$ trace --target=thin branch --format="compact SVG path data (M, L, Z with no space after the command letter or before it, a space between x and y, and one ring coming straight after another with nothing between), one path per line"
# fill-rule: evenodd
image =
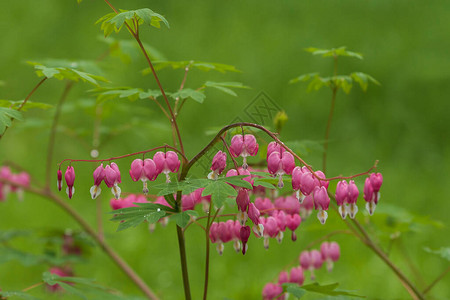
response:
M21 104L17 110L17 111L21 111L23 107L24 107L27 102L38 88L49 78L45 77L41 80L40 80L38 84L34 87ZM0 135L0 139L3 137L6 132L6 130L10 127L6 127L4 132Z
M167 148L179 153L183 158L183 159L187 160L183 153L181 153L178 149L168 145L163 145L165 146L160 146L147 150L137 152L124 155L115 157L111 157L106 159L93 159L89 160L85 159L65 159L61 161L58 165L60 167L65 161L76 162L105 162L109 161L116 160L132 156L143 154L162 149L166 149Z
M228 145L222 135L221 138L221 139L226 149L232 160L236 170L238 173L238 175L240 175L239 172L239 168L237 163L235 159L231 153L231 152Z
M50 187L51 174L52 164L51 164L53 157L55 143L56 131L63 104L74 83L73 81L66 82L66 84L62 94L57 104L55 113L50 132L50 135L47 148L46 174L45 181L45 185L48 190Z
M423 294L427 294L435 285L447 275L450 271L450 266L439 275L428 287L423 290Z
M39 282L37 283L32 285L26 288L22 289L22 292L26 292L37 287L42 285L43 284L45 283L43 282Z
M203 300L207 300L207 295L209 279L209 272L210 252L210 242L209 235L210 227L212 222L210 222L211 212L211 210L212 206L210 201L208 212L207 226L205 232L205 247L206 251L205 260L205 268L204 285Z

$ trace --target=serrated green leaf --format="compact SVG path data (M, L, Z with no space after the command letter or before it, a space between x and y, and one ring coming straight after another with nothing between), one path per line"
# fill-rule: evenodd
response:
M220 208L229 195L235 197L237 194L236 190L223 180L210 180L210 184L206 186L202 193L202 197L203 196L211 195L211 200L214 205Z
M171 219L175 220L176 223L179 227L184 228L188 223L190 219L190 214L185 211L183 212L182 212L175 214L171 216Z
M126 98L131 101L134 101L138 99L144 99L148 97L148 96L152 96L157 95L157 92L149 90L146 92L139 88L125 87L99 87L88 91L92 93L96 96L98 104L100 103L118 98Z
M426 252L438 255L447 260L450 261L450 247L441 247L441 248L437 250L433 250L428 247L424 247L424 249Z
M281 286L283 287L283 291L292 295L293 296L298 298L299 299L301 298L307 293L306 290L302 289L298 284L292 283L285 283Z
M108 80L101 76L92 74L85 72L79 70L75 68L65 67L47 67L40 63L36 62L26 62L35 67L36 73L40 77L55 78L59 80L67 79L76 82L80 81L80 80L84 82L88 82L98 87L98 82L96 81L108 82Z
M241 72L233 66L219 63L215 63L196 61L190 60L192 61L154 61L153 64L156 71L169 67L173 69L184 69L187 67L190 69L197 69L203 71L207 71L214 70L222 73L231 72ZM143 76L151 73L151 68L147 68L142 71Z
M44 103L37 102L27 101L23 107L22 106L22 111L27 111L28 109L37 108L43 109L45 110L53 107L52 105ZM18 109L22 104L24 100L17 101L7 100L0 100L0 107L6 107L14 109Z
M0 291L0 296L6 298L4 299L8 299L11 297L17 297L21 299L28 300L41 300L41 298L38 298L21 291Z
M359 59L363 59L363 58L362 54L347 50L346 51L346 47L333 48L329 49L322 49L311 47L305 49L305 51L312 53L314 55L321 55L324 57L345 56L350 57L354 57Z
M0 107L0 134L3 134L7 127L10 127L12 124L12 120L15 119L21 121L23 120L22 113L19 111L10 108Z
M244 86L242 83L236 82L216 82L208 81L203 85L206 87L211 87L219 90L223 92L231 95L236 97L238 95L230 88L234 88L249 89L249 87L248 86Z
M264 179L256 178L254 180L253 186L260 186L271 189L276 189L276 186L266 181L268 179Z
M233 185L246 188L247 189L253 189L252 185L247 181L242 179L250 176L246 175L239 175L237 176L224 177L217 179L220 181L224 181Z
M97 23L102 22L102 27L105 22L109 24L113 24L117 32L121 29L124 24L132 19L137 20L139 25L146 24L152 26L156 28L160 28L160 22L163 22L169 29L170 27L168 21L161 15L152 11L151 9L147 8L142 9L134 10L129 11L121 10L122 11L111 18L109 16L104 19L97 21ZM133 24L130 21L129 25Z
M310 92L314 90L317 91L321 89L321 88L325 86L329 87L330 86L331 78L329 77L321 77L317 75L314 75L307 88L307 92Z
M186 88L182 90L174 93L169 94L171 95L169 96L174 99L180 98L181 99L185 99L190 98L194 100L199 103L203 103L206 96L205 96L203 92L194 90L192 89Z
M299 82L304 82L308 81L312 78L319 75L319 73L307 73L309 74L304 74L290 80L289 83L290 84L296 83Z
M172 209L163 205L151 203L135 203L139 207L132 207L116 210L109 213L113 213L116 215L110 220L115 221L120 221L117 231L121 231L127 229L131 227L135 227L146 221L150 223L155 223L161 218L165 216L167 211Z
M358 295L348 291L342 290L336 290L339 284L337 283L325 285L321 285L317 283L310 284L301 286L301 287L295 284L291 283L283 283L283 291L288 292L295 296L299 298L303 296L308 292L312 292L326 295L331 296L348 296L352 297L365 298L365 296Z

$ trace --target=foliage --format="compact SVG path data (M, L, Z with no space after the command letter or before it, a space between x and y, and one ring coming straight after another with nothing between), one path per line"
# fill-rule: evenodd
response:
M340 296L348 296L352 297L365 298L364 296L361 296L348 291L342 290L336 290L339 285L338 283L323 285L316 283L305 285L300 286L296 284L290 283L283 283L283 289L284 291L291 294L299 299L309 292L311 292L329 296L331 296L330 299L336 298L340 298Z

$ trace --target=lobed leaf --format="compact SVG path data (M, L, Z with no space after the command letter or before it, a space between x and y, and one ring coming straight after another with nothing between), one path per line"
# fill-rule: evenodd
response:
M206 96L205 96L203 92L195 90L188 88L183 89L183 90L173 93L170 94L170 97L174 99L180 98L181 99L185 99L190 98L199 103L203 103Z
M133 19L138 21L139 25L146 24L152 26L156 28L160 28L160 22L163 22L169 29L170 27L168 21L161 15L152 11L151 9L147 8L142 9L134 10L129 11L121 10L121 12L110 19L104 21L115 25L116 29L120 30L124 24L124 23Z
M325 285L321 285L317 283L299 286L293 283L285 283L281 286L283 286L283 291L291 294L299 298L303 296L308 292L312 292L330 296L334 296L331 298L337 298L341 296L348 296L352 297L365 298L365 296L358 295L348 291L342 290L337 290L338 285L340 284L336 283Z
M169 67L173 69L184 69L187 67L190 69L194 68L203 71L207 71L214 70L222 73L231 72L241 72L235 68L235 66L218 63L203 62L199 61L195 61L191 60L192 61L154 61L153 64L156 71ZM152 72L150 68L147 68L142 71L142 75L146 75Z
M150 223L154 223L166 215L166 211L171 211L172 208L163 205L151 203L135 203L139 207L132 207L116 210L109 213L116 215L110 220L115 221L119 221L121 222L118 227L117 232L127 229L131 227L135 227L146 221Z
M22 114L21 112L14 109L4 107L0 107L0 136L6 129L6 128L11 126L12 124L12 120L15 119L21 121L23 120Z
M92 74L90 73L84 72L75 68L65 67L48 67L42 64L35 62L26 62L29 64L34 66L36 73L39 77L55 78L59 80L67 79L76 82L81 81L90 83L96 86L99 85L97 81L108 82L108 80L101 76Z
M299 82L304 82L308 81L316 76L318 76L319 73L307 73L309 74L304 74L290 80L289 83L290 84L296 83Z
M27 101L23 107L22 106L22 111L26 111L29 109L36 108L43 109L45 110L53 107L53 105L37 102ZM10 108L15 109L17 110L22 104L24 100L17 101L7 100L0 100L0 107L6 107Z
M224 203L229 195L235 197L237 194L236 190L226 182L223 180L210 180L210 182L205 188L202 193L202 197L203 196L211 195L211 200L214 204L216 206L220 208Z
M314 55L322 55L322 57L330 57L341 56L354 57L359 59L363 59L363 58L362 54L355 52L347 50L346 51L346 47L333 48L329 49L323 49L311 47L305 49L305 51L312 53Z
M1 291L0 289L0 296L3 298L0 298L1 299L8 299L11 297L17 297L21 299L28 300L41 300L41 299L28 294L26 292L18 291Z
M204 87L211 87L219 90L223 92L236 97L238 95L231 88L249 89L251 87L245 86L241 83L237 82L217 82L207 81L204 85Z

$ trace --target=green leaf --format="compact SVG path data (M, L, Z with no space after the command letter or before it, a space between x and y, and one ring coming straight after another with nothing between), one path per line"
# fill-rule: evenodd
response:
M350 76L342 75L335 75L337 76L332 76L330 79L334 86L335 86L338 88L342 88L343 91L347 94L349 94L352 88L353 84L352 78Z
M367 74L360 72L354 72L350 74L350 76L351 78L360 85L361 89L365 92L367 90L369 81L377 85L380 85L380 83L375 79L371 76Z
M0 107L0 134L3 134L7 127L10 127L12 124L12 120L15 119L21 121L23 120L22 113L19 111L10 108Z
M307 73L309 74L304 74L290 80L289 83L290 84L296 83L299 82L304 82L308 81L316 76L318 76L319 73Z
M176 223L179 227L184 228L189 222L190 218L190 214L185 211L183 212L182 212L175 214L171 216L171 219L175 220Z
M317 283L310 284L301 286L301 287L295 284L291 283L283 283L283 291L288 292L297 297L300 298L308 292L312 292L326 295L331 296L348 296L361 298L365 298L365 296L358 295L348 291L342 290L336 290L339 284L337 283L325 285L321 285Z
M298 298L299 299L304 296L307 292L307 291L301 288L298 284L292 283L284 283L283 286L283 291L292 295L293 296Z
M179 182L175 180L171 182L167 183L163 183L152 187L160 190L157 195L160 196L171 195L175 194L180 191L184 194L189 194L198 189L206 186L210 183L208 179L192 179L186 178L183 182Z
M24 230L16 230L12 229L14 230L1 230L0 233L0 243L4 243L17 237L29 236L31 233L30 231Z
M26 111L29 109L36 108L43 109L45 110L53 107L52 105L44 103L37 102L27 101L23 107L22 106L22 111ZM15 109L17 110L22 104L24 100L17 101L7 100L0 100L0 107L6 107L10 108Z
M163 22L169 29L170 27L168 21L161 15L152 11L151 9L147 8L142 9L127 11L121 10L121 13L117 14L112 18L106 21L110 23L115 25L116 29L120 30L126 21L134 19L138 21L139 25L146 24L152 26L156 28L160 28L160 22Z
M276 186L266 181L268 179L255 178L254 181L253 185L256 186L260 186L271 189L276 189Z
M211 195L211 200L214 204L216 206L220 208L223 204L229 195L230 196L235 197L237 194L236 190L231 186L223 180L210 180L210 184L206 186L202 193L202 197L203 196Z
M98 82L96 81L108 82L108 80L101 76L88 73L77 69L78 68L64 67L47 67L40 63L36 62L26 62L31 65L35 67L36 73L39 77L55 78L59 80L63 80L65 79L70 80L76 82L80 81L87 82L93 85L98 86Z
M231 72L241 72L233 66L219 63L215 63L196 61L190 60L192 61L154 61L153 64L156 71L169 67L172 67L172 69L185 69L187 66L190 70L194 68L203 71L207 71L214 70L222 73ZM143 76L151 73L151 68L147 68L142 71Z
M449 261L450 261L450 247L441 247L441 248L437 250L433 250L428 247L424 247L424 250L427 252L434 254L436 254Z
M252 185L247 181L242 179L250 176L246 175L239 175L237 176L224 177L217 179L220 181L224 181L236 186L243 187L247 189L253 189Z
M117 15L115 14L117 13L113 12L105 15L98 19L95 24L97 24L101 23L101 30L105 31L104 32L104 36L106 37L110 35L111 33L115 31L117 33L121 30L119 29L121 28L117 29L114 24L110 22L112 18L113 18Z
M216 82L208 81L203 85L206 87L211 87L219 90L223 92L236 97L237 95L231 88L249 89L249 86L245 86L241 83L237 82Z
M203 92L194 90L192 89L186 88L182 90L174 93L172 93L170 94L171 98L176 99L176 98L185 99L190 98L196 101L196 102L203 103L206 96L205 96Z
M333 48L329 49L322 49L311 47L305 49L305 51L312 53L314 55L321 55L324 57L344 56L357 58L359 59L363 59L363 58L362 54L355 52L347 50L346 51L346 47Z
M77 0L77 2L79 5L82 1L83 0Z
M4 299L8 299L11 297L17 297L21 299L28 300L42 300L39 298L37 298L24 292L20 291L0 291L0 296L6 298Z
M125 98L131 101L134 101L138 99L148 99L149 97L154 98L161 96L161 92L158 90L149 90L145 91L141 88L123 87L99 87L88 91L92 93L96 96L98 103L111 100L118 98Z
M317 75L315 75L310 82L307 89L307 92L310 92L314 90L317 91L321 89L321 88L325 86L330 87L331 82L331 78L329 77L321 77Z
M172 209L163 205L156 204L152 203L135 203L139 207L132 207L116 210L109 213L116 215L110 220L115 221L120 221L117 231L121 231L127 229L131 227L135 227L146 221L150 223L154 223L166 215L166 211L170 211Z

